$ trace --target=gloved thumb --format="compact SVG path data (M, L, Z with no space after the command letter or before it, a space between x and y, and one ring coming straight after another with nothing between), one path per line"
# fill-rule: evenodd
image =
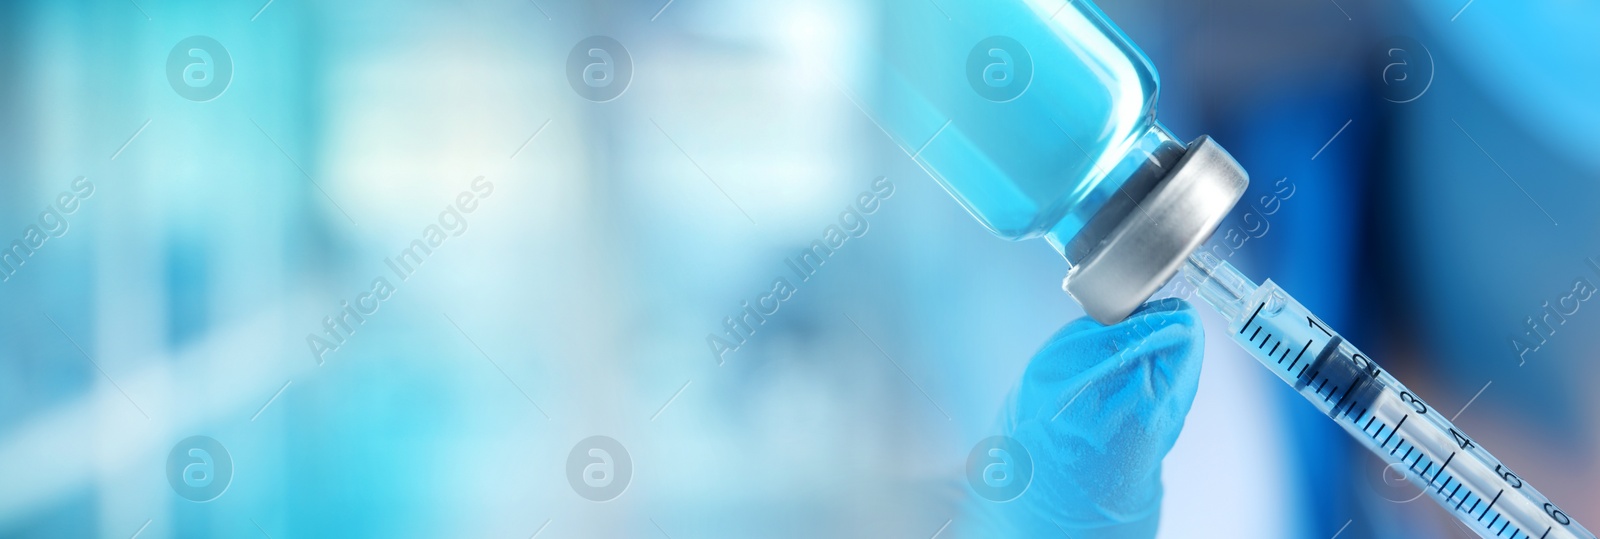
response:
M1031 461L1032 480L1021 494L1002 502L980 496L973 500L998 528L1016 536L1153 537L1159 521L1161 461L1173 446L1198 389L1204 335L1193 307L1175 298L1150 303L1116 325L1104 326L1088 318L1076 320L1059 331L1032 360L1010 402L1002 427L1004 443L1015 445L1000 451L1025 452Z

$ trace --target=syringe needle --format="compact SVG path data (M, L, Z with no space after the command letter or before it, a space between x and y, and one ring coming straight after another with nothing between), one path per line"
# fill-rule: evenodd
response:
M1182 271L1184 278L1197 289L1201 296L1227 319L1233 321L1238 317L1243 308L1243 301L1257 289L1256 284L1232 267L1208 252L1198 251L1188 257Z

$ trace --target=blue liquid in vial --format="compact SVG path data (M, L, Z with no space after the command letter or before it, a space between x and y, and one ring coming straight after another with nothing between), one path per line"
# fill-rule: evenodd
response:
M1161 177L1151 170L1173 166L1184 149L1154 118L1158 79L1147 58L1095 7L1084 0L880 0L883 32L866 56L865 72L872 89L858 93L870 114L977 219L997 235L1014 240L1044 237L1074 264L1077 258L1067 246L1102 207L1133 177Z

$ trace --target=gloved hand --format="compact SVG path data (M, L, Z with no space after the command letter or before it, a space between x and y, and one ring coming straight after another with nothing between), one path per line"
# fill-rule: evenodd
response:
M1194 308L1176 297L1148 303L1121 323L1106 327L1086 317L1070 323L1056 334L1031 361L1011 399L1001 427L1001 434L973 451L968 470L971 481L965 512L968 522L959 528L983 537L1153 537L1157 528L1162 495L1161 462L1176 440L1198 388L1204 337Z

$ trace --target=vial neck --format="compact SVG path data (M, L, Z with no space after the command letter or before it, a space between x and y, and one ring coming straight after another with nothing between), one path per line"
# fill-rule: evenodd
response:
M1121 222L1130 214L1139 210L1139 202L1169 173L1186 151L1184 144L1180 142L1160 123L1152 121L1142 134L1132 138L1124 148L1122 157L1110 169L1102 174L1103 178L1087 196L1045 234L1045 239L1073 266L1078 264Z

